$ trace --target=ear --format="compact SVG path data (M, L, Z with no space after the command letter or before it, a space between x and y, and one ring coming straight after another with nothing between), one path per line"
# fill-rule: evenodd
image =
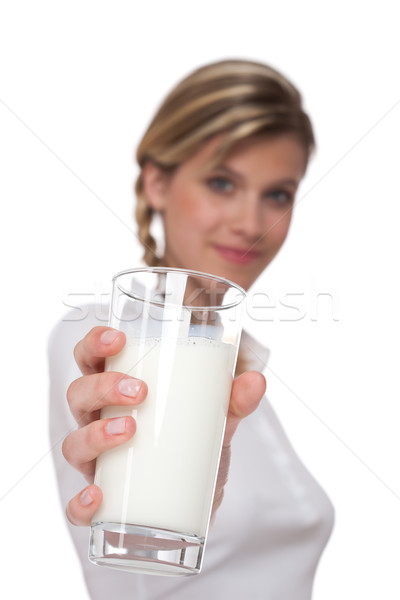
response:
M144 195L150 207L156 211L161 212L164 210L166 201L166 192L169 180L169 176L152 162L147 162L142 169L142 173L143 189Z

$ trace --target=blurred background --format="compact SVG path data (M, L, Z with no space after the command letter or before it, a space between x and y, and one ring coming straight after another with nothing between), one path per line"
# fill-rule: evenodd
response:
M138 2L7 0L0 4L0 167L2 287L1 301L2 407L0 505L2 532L1 557L3 598L23 598L38 590L42 598L87 598L86 591L59 504L48 435L47 339L53 326L72 307L107 296L113 273L140 264L141 251L134 233L133 216L136 145L164 94L189 71L209 61L238 56L263 61L283 71L300 89L315 126L318 150L300 190L291 231L283 250L254 286L245 327L272 351L267 375L268 395L299 455L328 493L336 509L336 527L318 568L313 600L399 599L400 458L398 369L399 353L399 218L400 46L395 0L318 2L209 0L194 4L180 0Z

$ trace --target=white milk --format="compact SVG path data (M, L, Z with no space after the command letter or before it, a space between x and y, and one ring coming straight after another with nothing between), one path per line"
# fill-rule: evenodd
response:
M141 379L148 383L149 393L143 404L133 409L125 407L108 407L102 410L102 418L131 415L137 420L137 431L130 441L101 455L97 460L95 483L103 490L103 501L91 524L102 522L125 523L172 530L186 534L205 537L207 528L230 394L235 349L233 345L198 337L191 337L180 341L153 339L129 341L120 354L107 360L107 370L123 372Z

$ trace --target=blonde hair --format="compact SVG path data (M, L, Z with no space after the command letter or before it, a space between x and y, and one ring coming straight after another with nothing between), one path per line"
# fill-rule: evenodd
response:
M279 135L285 133L295 134L304 148L307 162L314 147L314 138L311 123L303 109L300 93L282 74L264 64L243 60L227 60L210 64L196 70L180 82L169 94L159 108L137 148L137 160L141 170L147 162L151 162L167 173L173 173L176 168L189 157L196 153L206 141L218 134L226 133L214 157L215 162L221 161L239 141L261 134ZM139 238L144 248L144 261L150 266L163 265L163 257L157 255L156 242L150 231L154 212L144 196L142 173L137 178L135 189L137 198L136 213ZM237 371L241 371L240 358Z

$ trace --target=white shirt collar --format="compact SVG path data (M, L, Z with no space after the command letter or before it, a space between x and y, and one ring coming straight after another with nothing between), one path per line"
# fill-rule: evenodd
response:
M241 337L240 348L246 359L248 370L255 370L261 372L265 370L270 354L270 350L264 346L248 333L244 330Z

